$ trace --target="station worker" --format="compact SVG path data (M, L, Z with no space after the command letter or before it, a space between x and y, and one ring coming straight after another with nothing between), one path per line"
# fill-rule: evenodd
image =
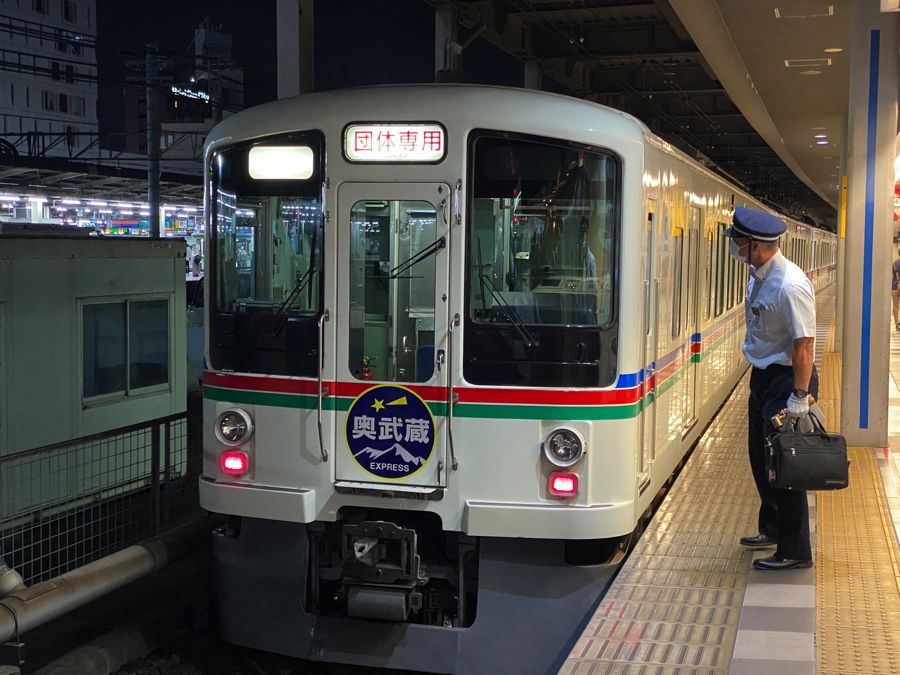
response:
M730 236L729 249L732 257L750 266L750 278L745 299L746 335L742 350L752 367L750 383L748 448L752 472L761 500L758 522L758 534L741 538L741 544L754 549L775 548L774 555L754 561L754 569L781 570L812 566L806 492L770 488L767 479L765 461L765 439L775 430L770 418L786 409L789 417L799 418L809 413L809 395L818 396L818 377L814 364L814 346L816 330L815 297L813 288L805 273L780 252L777 241L787 227L777 215L738 205L735 210L732 225L725 233Z

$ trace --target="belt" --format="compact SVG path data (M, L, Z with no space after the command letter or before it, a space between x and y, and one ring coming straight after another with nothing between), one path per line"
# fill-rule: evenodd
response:
M771 364L765 368L759 368L753 365L753 370L764 373L770 373L772 374L781 372L792 371L793 367L792 365L776 364Z

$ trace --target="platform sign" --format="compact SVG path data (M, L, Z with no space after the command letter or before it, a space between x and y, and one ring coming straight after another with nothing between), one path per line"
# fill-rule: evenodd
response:
M431 458L435 445L435 423L428 405L414 391L395 385L378 385L367 390L355 399L348 412L345 435L349 451L354 459L364 471L383 479L403 479L415 474Z
M435 163L441 161L446 153L446 133L442 125L431 123L393 123L389 124L349 124L344 131L344 155L349 162L377 163Z

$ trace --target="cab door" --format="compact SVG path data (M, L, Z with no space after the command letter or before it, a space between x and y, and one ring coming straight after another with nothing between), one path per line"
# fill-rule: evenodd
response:
M336 480L338 487L388 489L428 493L447 482L446 436L448 296L450 228L449 224L450 192L447 184L397 183L343 183L338 190L337 256L338 292L335 331L337 343L335 425Z

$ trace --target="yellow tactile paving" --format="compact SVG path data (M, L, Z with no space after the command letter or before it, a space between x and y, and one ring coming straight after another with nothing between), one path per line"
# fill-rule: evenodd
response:
M816 558L817 596L817 675L845 675L861 673L876 675L900 673L900 555L873 448L851 448L850 486L844 491L817 492ZM841 355L830 350L824 357L820 403L834 429L839 418Z

